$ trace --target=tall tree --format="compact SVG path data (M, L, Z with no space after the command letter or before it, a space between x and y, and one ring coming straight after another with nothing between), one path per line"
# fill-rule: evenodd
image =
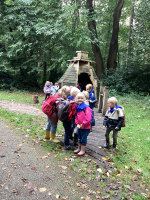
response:
M111 41L110 43L109 54L107 62L107 69L109 70L111 68L115 70L117 65L117 60L116 62L118 50L118 42L119 26L119 22L121 14L121 11L123 7L124 1L125 0L119 0L117 5L114 11L113 16L113 28Z
M101 76L104 72L104 67L103 60L100 49L98 39L96 27L95 14L93 6L93 0L87 0L86 3L86 7L88 10L88 28L90 32L91 42L93 52L96 64L96 73L99 78L101 78Z

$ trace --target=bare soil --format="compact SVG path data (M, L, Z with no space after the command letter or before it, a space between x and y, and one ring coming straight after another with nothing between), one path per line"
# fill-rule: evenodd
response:
M32 105L30 104L17 102L6 100L0 100L0 108L7 110L14 113L18 113L22 114L25 113L29 115L33 115L35 116L42 117L46 118L46 116L42 111L42 110L37 108L36 105Z

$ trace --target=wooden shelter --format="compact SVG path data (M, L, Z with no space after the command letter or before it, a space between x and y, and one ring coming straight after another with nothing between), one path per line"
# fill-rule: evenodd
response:
M77 57L75 57L71 60L67 60L70 61L70 64L68 68L64 74L58 81L58 82L61 88L64 85L73 86L77 86L78 82L81 86L82 84L82 87L85 91L85 86L90 83L92 84L95 92L96 98L97 99L99 99L100 81L97 76L92 66L92 63L95 61L91 61L88 57L88 52L84 51L76 51L77 55Z

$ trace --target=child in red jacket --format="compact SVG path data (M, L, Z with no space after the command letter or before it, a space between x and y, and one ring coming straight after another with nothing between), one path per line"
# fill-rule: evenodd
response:
M76 110L75 123L77 124L78 134L79 140L78 149L73 152L79 156L81 156L85 154L85 150L87 142L87 136L89 135L91 127L91 120L92 112L90 108L85 102L86 101L85 97L83 93L78 93L76 97L77 104Z
M72 148L69 143L70 136L72 136L73 131L75 127L75 114L76 110L75 106L77 106L76 101L75 103L75 99L76 95L81 91L78 88L74 87L72 87L70 92L70 96L68 96L68 101L70 101L70 105L69 112L68 120L65 122L63 122L64 130L65 128L64 144L64 149L67 150L72 150ZM78 139L75 135L75 138L77 138L77 143L78 141Z

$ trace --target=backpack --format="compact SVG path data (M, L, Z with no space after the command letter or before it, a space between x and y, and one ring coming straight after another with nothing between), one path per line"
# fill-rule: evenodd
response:
M94 114L94 110L90 109L92 110L92 112L91 125L91 126L95 126L95 121Z
M47 116L51 116L52 115L52 111L53 105L55 102L57 98L58 98L60 97L56 94L57 95L49 96L44 102L43 100L42 106L42 110Z
M58 119L63 122L66 122L68 120L70 105L71 103L75 103L75 101L67 101L69 100L62 99L62 100L58 107L58 111L57 116L58 114Z
M125 127L125 113L123 111L123 116L124 120L121 127ZM119 110L117 110L118 114L119 116Z

